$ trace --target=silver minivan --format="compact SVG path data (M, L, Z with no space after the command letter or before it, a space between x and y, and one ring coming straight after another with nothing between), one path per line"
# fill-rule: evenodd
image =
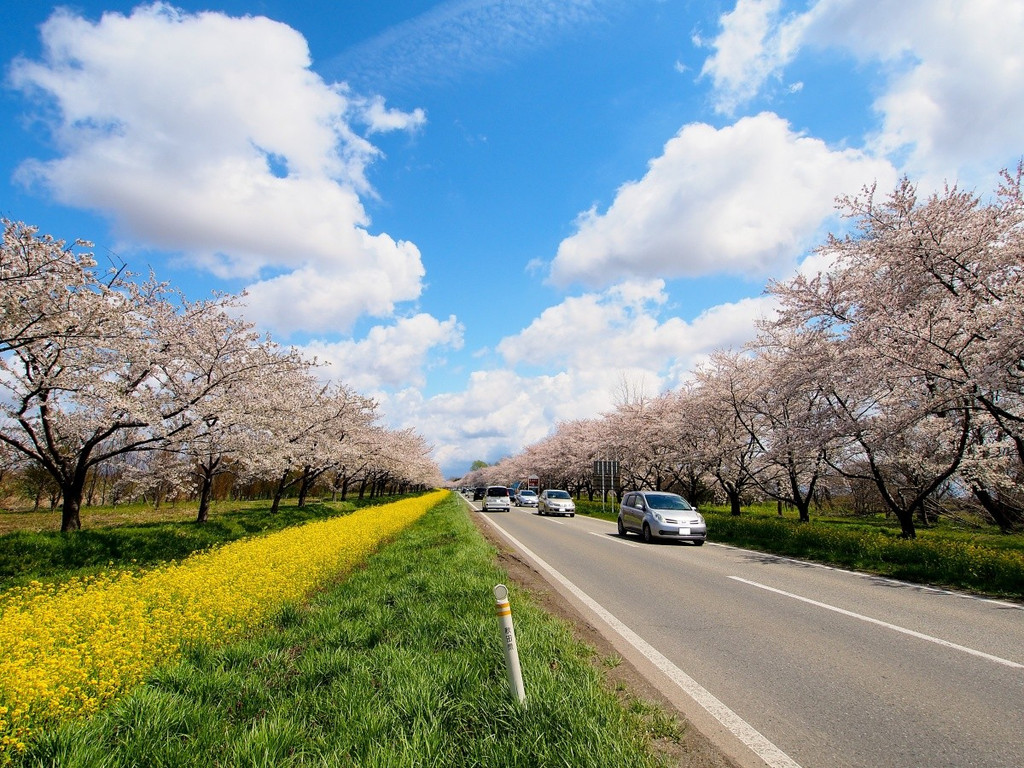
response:
M618 515L617 524L619 536L624 536L629 532L639 533L646 542L671 539L691 542L699 546L704 544L707 532L706 523L701 514L680 495L661 491L637 491L626 493L623 497Z
M511 507L510 495L507 487L503 486L491 486L487 487L482 500L481 511L510 511Z

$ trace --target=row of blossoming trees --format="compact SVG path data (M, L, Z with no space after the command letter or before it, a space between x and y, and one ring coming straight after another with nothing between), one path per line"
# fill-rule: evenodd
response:
M105 472L131 479L137 486L186 489L200 497L198 521L206 521L214 480L228 471L241 481L259 478L271 484L275 510L283 495L296 489L301 503L314 483L321 480L344 493L352 483L377 487L439 486L442 477L423 438L411 431L393 431L380 426L376 403L338 382L325 386L314 376L314 363L260 335L238 317L232 296L192 302L161 282L134 282L122 271L101 272L83 241L70 246L21 223L3 220L3 244L0 253L0 461L5 469L25 463L51 480L62 501L62 531L80 528L80 510L88 482Z
M898 519L904 536L915 536L915 521L937 510L976 509L1006 532L1024 525L1024 204L1020 166L1015 174L1006 173L991 203L952 187L922 201L906 179L883 200L870 188L861 197L841 199L840 210L855 222L854 235L830 239L817 250L821 273L770 284L767 291L779 301L778 314L761 322L757 339L742 351L719 351L697 370L685 387L653 397L624 397L615 411L594 419L559 424L554 435L467 479L467 483L513 481L537 473L544 484L593 493L593 460L612 458L620 460L620 487L676 488L697 501L713 493L739 514L741 499L771 498L794 506L806 521L812 502L826 494L873 500Z

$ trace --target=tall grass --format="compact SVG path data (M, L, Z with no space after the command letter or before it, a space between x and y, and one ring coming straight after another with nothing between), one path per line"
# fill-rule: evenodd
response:
M513 701L507 689L502 642L491 589L507 577L494 566L494 551L477 533L456 498L449 497L366 561L365 566L308 602L294 601L277 613L273 628L223 648L197 643L179 664L155 671L144 686L87 723L71 723L45 733L19 761L19 766L91 766L351 766L388 768L466 766L580 766L638 768L660 764L650 749L652 731L679 739L682 731L645 706L625 707L605 687L590 661L591 651L573 639L568 628L540 610L513 587L511 599L527 694L526 708Z

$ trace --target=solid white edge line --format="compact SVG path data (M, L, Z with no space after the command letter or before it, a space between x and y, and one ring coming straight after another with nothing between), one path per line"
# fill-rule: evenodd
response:
M549 564L516 539L492 519L485 517L488 522L497 529L521 552L568 590L674 682L689 696L750 749L771 768L802 768L795 761L688 675Z
M730 575L730 579L837 613L898 632L919 639L969 654L996 663L1013 668L1024 669L1024 664L1022 664L925 634L824 603L739 577Z

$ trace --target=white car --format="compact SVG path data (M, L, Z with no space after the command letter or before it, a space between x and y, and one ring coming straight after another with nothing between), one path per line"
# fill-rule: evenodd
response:
M515 502L517 506L531 507L538 508L538 496L536 492L532 490L525 489L519 491L516 495Z
M548 489L543 491L539 497L538 506L538 514L547 515L567 515L574 518L575 510L575 505L570 494L564 490L560 490Z
M503 486L488 486L482 499L481 512L494 511L510 511L511 507L511 502L508 488Z

